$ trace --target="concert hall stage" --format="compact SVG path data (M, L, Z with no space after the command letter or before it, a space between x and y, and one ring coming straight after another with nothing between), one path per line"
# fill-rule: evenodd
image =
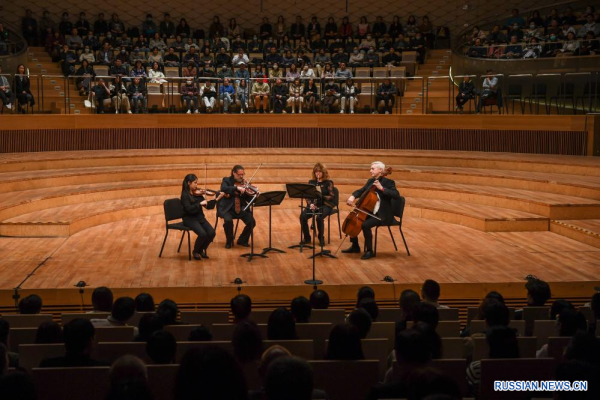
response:
M403 229L410 252L408 257L397 228L392 228L399 251L395 251L386 228L379 231L377 258L362 262L357 255L338 254L338 259L317 258L317 275L335 301L349 300L363 284L375 285L380 299L396 299L404 288L418 289L427 277L442 284L442 301L475 304L488 290L496 289L516 303L524 301L523 277L531 273L551 283L554 298L564 297L579 301L588 297L600 280L600 161L592 156L598 128L598 118L575 116L530 117L494 116L315 116L247 116L156 116L41 116L4 118L0 133L0 248L0 307L6 311L12 304L13 289L22 282L20 295L34 292L43 295L45 306L79 306L80 296L74 285L81 280L92 286L110 286L117 295L150 291L157 298L170 297L183 304L226 303L236 292L235 277L244 279L243 291L258 301L278 302L313 290L302 282L312 276L311 252L286 248L299 242L298 200L287 199L273 210L273 246L287 252L248 262L239 256L248 248L225 249L221 225L206 261L187 261L187 240L178 254L179 235L171 232L162 258L158 257L165 231L162 204L165 199L179 197L182 179L188 173L197 173L203 186L205 163L208 171L207 187L215 189L234 164L243 164L250 175L261 162L263 165L253 182L263 191L283 190L286 182L307 182L314 162L325 162L340 193L341 222L351 209L342 202L369 177L369 163L378 159L391 166L399 191L407 200ZM255 248L268 247L268 210L256 209ZM336 216L331 218L331 243L325 247L333 251L341 244ZM380 281L386 274L398 280L394 285ZM208 220L214 222L214 211L208 211Z

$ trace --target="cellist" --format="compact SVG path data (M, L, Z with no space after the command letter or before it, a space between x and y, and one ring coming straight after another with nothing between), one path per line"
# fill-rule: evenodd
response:
M362 231L365 241L365 252L360 259L366 260L374 257L372 242L372 228L379 225L383 225L392 224L394 217L394 211L392 207L392 199L400 200L400 195L393 180L380 176L385 170L385 164L379 161L376 161L371 164L370 171L372 178L370 178L362 188L354 192L347 200L348 206L353 206L356 199L360 197L363 193L373 187L379 199L372 213L382 219L380 220L369 216L362 224ZM358 236L351 239L352 246L347 249L341 251L344 253L360 253L361 249L358 240Z

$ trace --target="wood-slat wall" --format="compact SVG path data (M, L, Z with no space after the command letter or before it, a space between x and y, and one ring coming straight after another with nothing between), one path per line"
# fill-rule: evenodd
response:
M587 155L587 131L511 130L447 128L367 128L254 127L250 128L230 127L166 128L137 128L125 127L96 129L92 128L19 130L14 129L0 131L0 153L89 150L192 148L341 148L376 149L442 150L574 155Z

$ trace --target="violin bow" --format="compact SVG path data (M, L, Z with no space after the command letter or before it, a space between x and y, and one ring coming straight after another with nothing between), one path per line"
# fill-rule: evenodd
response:
M252 204L255 200L259 194L259 192L256 192L255 194L250 200L244 208L243 211L246 211ZM248 187L250 186L251 182L258 171L261 168L262 164L261 162L253 174L247 182L245 186Z
M248 184L249 186L252 181L254 177L257 173L261 167L262 165L262 163L260 163L256 170L255 170L253 174L247 182L247 186Z

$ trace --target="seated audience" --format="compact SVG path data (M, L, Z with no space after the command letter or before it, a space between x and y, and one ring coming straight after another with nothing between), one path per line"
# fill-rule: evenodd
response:
M420 303L421 300L418 294L414 291L410 289L407 289L402 292L399 300L399 304L401 311L401 316L400 321L397 321L395 327L396 337L399 333L407 328L407 321L413 321L413 310L416 305Z
M312 309L311 305L308 299L303 296L299 296L292 300L290 309L296 323L307 323L310 321L310 317Z
M219 88L219 98L223 103L223 113L229 113L229 109L230 105L234 100L235 92L234 86L230 82L229 78L224 78L223 83Z
M259 79L254 82L252 88L251 93L254 99L254 104L256 113L263 113L268 111L268 105L270 92L270 88L268 84L266 79ZM260 108L262 104L262 109Z
M172 67L176 67L180 66L180 57L176 54L175 53L175 49L174 47L170 47L167 54L163 57L164 62L166 67L167 66Z
M179 311L177 303L169 299L164 299L159 305L157 309L156 314L163 318L164 325L178 325L177 318Z
M282 79L278 77L275 82L272 89L272 104L271 113L286 113L285 109L287 100L288 90L286 86L282 84Z
M476 113L480 113L482 107L485 101L489 99L498 99L498 84L499 82L497 77L493 75L493 71L489 69L486 72L486 77L483 82L482 87L483 89L480 95L479 101L476 109Z
M141 316L138 325L138 334L135 336L134 341L139 342L147 342L149 338L154 332L162 330L164 327L164 323L163 318L154 313L146 313Z
M206 108L206 113L212 113L213 109L215 105L217 94L215 86L211 80L206 80L204 85L199 88L201 100L204 104Z
M358 330L359 336L362 339L368 338L367 337L372 325L372 318L366 310L362 308L357 308L349 314L346 320L346 323L353 326Z
M387 54L383 57L383 63L388 66L399 66L402 60L402 55L396 52L395 48L393 46L389 48L389 53Z
M314 383L311 368L307 361L300 358L283 356L285 357L279 357L270 363L264 381L264 391L266 400L279 400L283 399L290 400L310 400L313 395L313 391Z
M132 82L127 88L127 95L129 98L133 109L133 113L138 114L141 112L146 113L147 105L147 97L148 95L146 86L140 77L135 77Z
M135 313L135 303L133 299L129 297L121 297L115 301L110 315L105 319L91 319L92 324L96 327L113 327L129 326L128 322ZM137 332L137 327L133 329Z
M18 306L18 310L19 314L26 314L33 315L41 313L42 305L42 298L35 294L32 294L27 296L20 300Z
M340 95L340 89L333 79L328 79L325 85L322 90L323 95L322 99L323 111L326 113L331 113L335 112L334 109L338 106L339 102Z
M124 399L151 400L153 396L148 386L147 377L147 368L143 361L132 355L124 355L113 363L109 371L109 379L110 385L106 400L120 400Z
M202 326L195 327L195 328L191 330L188 339L188 341L212 341L213 337L212 334L208 328L208 327L202 325Z
M369 314L372 319L373 322L376 322L379 315L379 308L377 302L372 298L366 297L362 299L358 302L357 308L360 309L364 309Z
M8 348L10 330L10 326L9 322L4 319L0 319L0 343L1 343ZM8 351L7 355L8 357L8 364L10 368L14 368L18 367L19 363L19 357L18 353Z
M302 113L302 108L304 100L303 96L303 92L304 88L301 83L299 77L296 77L293 82L290 86L289 91L289 97L286 103L290 104L292 114L296 113L296 109L298 109L298 113Z
M383 83L378 87L376 96L377 110L379 102L383 102L384 110L385 114L389 114L393 112L393 108L395 103L395 99L397 92L397 88L393 84L389 78L388 78L383 81Z
M319 96L319 88L317 87L313 78L309 78L311 79L306 80L303 92L304 100L306 105L306 109L313 113L317 113L316 109L318 102L320 105Z
M238 81L237 92L237 98L240 103L240 113L243 114L248 111L250 95L250 89L248 85L249 79L242 79ZM235 73L240 72L240 69Z
M45 359L40 363L40 368L77 367L104 366L105 363L92 359L91 357L95 333L95 329L91 321L81 318L76 318L65 325L63 329L63 334L65 346L65 356L61 357Z
M293 340L297 339L296 324L293 316L291 312L284 308L281 307L274 310L268 318L267 335L268 340Z
M149 337L146 343L146 353L155 364L172 364L175 362L175 358L177 345L175 338L169 331L159 330L152 333Z
M53 321L46 321L39 325L36 331L35 340L35 344L47 344L64 343L62 330L61 326L57 323Z
M346 104L348 104L350 114L354 114L354 109L358 102L358 94L360 94L360 90L354 83L352 78L350 76L342 86L341 91L341 108L340 112L341 114L345 113L346 108ZM336 73L336 75L342 68L340 67ZM345 68L344 64L341 65Z
M92 80L96 75L93 67L89 64L87 60L83 60L82 64L76 71L75 75L81 77L76 79L76 84L79 89L81 95L86 95L89 93Z
M311 293L309 301L312 309L328 309L330 302L329 296L326 291L320 289L316 289Z
M475 85L472 80L470 76L464 76L458 87L458 93L456 97L456 109L462 113L464 105L471 100L475 98ZM436 283L438 292L439 294L439 284L434 281L430 281ZM422 294L424 297L425 284L422 290ZM430 290L435 290L434 287L427 289ZM441 308L448 308L445 306L438 306Z
M99 78L96 85L92 87L91 93L94 100L94 104L97 108L97 114L104 114L104 107L111 105L111 85L107 85L104 80L105 79ZM99 312L110 311L110 309L106 310L97 310L94 305L94 295L92 295L92 304L94 308L93 312ZM110 294L110 304L112 309L112 291Z
M139 293L134 300L135 304L135 312L155 312L155 305L154 300L151 294L147 293Z
M0 64L0 101L2 102L2 106L6 106L10 110L12 109L14 101L15 95L11 90L10 83L7 77L2 75L3 71L2 72L2 67Z
M565 308L559 313L556 325L555 326L555 335L562 337L572 337L579 331L587 332L587 322L584 316L579 312L573 309ZM544 344L541 349L536 352L536 358L545 358L549 357L548 350L548 344Z
M230 308L234 318L234 323L239 323L248 320L252 310L252 302L250 297L244 294L239 294L230 300Z

